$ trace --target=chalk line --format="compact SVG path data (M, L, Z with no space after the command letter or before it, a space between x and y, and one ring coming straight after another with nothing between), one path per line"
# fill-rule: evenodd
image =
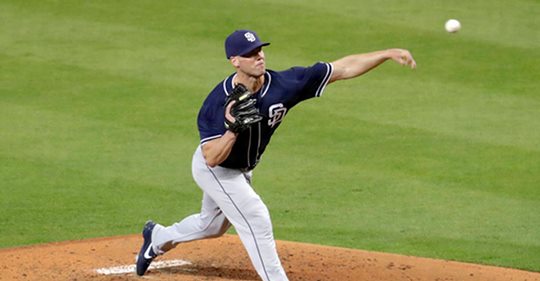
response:
M100 268L95 270L98 274L105 275L114 275L121 274L134 273L136 269L136 265L124 265L120 266L117 266L104 268ZM192 263L188 261L184 260L167 260L163 261L155 261L150 265L149 269L160 269L180 266L191 265Z

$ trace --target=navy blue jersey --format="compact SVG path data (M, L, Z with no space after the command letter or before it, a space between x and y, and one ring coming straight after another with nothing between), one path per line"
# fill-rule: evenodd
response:
M262 121L253 125L239 134L229 156L220 166L228 168L243 169L253 169L260 159L273 134L278 127L289 110L301 101L314 97L320 97L333 72L332 64L320 62L308 67L294 67L287 70L278 72L269 70L265 73L265 82L261 89L254 95L257 100L256 105L263 116ZM224 103L234 87L233 79L236 74L232 74L216 86L208 96L204 102L198 116L198 127L202 144L209 141L220 137L226 132L224 116Z

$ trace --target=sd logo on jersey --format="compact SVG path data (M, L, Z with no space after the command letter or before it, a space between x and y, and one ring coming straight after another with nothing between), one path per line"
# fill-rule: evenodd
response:
M269 107L269 117L268 124L271 128L275 126L282 121L287 111L287 109L282 103L278 103L273 105Z

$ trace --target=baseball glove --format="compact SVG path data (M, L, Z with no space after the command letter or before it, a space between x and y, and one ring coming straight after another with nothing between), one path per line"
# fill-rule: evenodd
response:
M262 117L259 113L259 111L255 105L257 100L251 96L254 95L242 84L237 84L227 99L225 105L226 110L233 101L235 103L231 105L229 113L235 119L233 120L225 119L225 127L229 130L235 133L238 133L246 129L253 124L261 121Z

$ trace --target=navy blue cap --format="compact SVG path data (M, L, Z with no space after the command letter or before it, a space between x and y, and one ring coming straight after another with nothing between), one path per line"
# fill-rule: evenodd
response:
M233 56L240 56L245 55L249 53L257 48L264 46L270 45L270 43L262 42L254 31L246 30L236 30L226 38L225 43L225 50L227 58L228 59Z

